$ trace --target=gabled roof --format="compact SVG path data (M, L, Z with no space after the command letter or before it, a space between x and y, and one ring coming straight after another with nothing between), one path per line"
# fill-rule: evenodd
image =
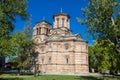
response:
M45 40L48 41L59 41L63 40L61 41L68 40L78 40L83 41L80 35L81 34L74 35L68 30L69 31L65 31L61 29L54 29L50 32L52 33L48 35L50 36Z

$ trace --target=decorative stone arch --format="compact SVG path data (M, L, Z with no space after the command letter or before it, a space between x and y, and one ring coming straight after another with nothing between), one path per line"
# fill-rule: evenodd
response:
M50 55L48 58L48 64L51 64L52 59Z
M35 38L35 42L39 43L40 41L41 43L41 39L39 38Z
M41 53L42 52L46 51L45 50L45 46L40 46Z
M70 44L68 43L66 43L64 44L65 50L68 50L70 48Z
M43 55L41 58L41 63L44 64L45 63L45 59Z
M69 55L65 55L65 63L68 64L69 64Z

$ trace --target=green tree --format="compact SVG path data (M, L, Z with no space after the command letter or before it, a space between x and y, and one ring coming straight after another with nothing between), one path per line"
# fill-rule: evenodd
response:
M88 28L87 27L87 32L91 33L94 37L96 37L97 40L102 39L109 40L113 43L114 43L115 46L117 51L120 52L120 2L119 4L118 0L88 0L88 5L87 7L83 9L83 13L84 19L82 19L78 18L78 19L82 24L86 24Z
M11 44L10 41L11 43L10 37L5 38L7 37L4 37L0 38L0 56L5 56L3 57L8 56L10 56L9 52L13 53L15 52L12 52L11 48Z
M25 25L23 33L24 33L25 37L29 39L30 41L32 38L32 31L31 22L31 18L29 16L27 24Z
M26 13L27 5L27 0L0 0L0 27L1 33L0 34L0 38L3 36L7 35L11 32L9 31L12 31L14 27L13 26L13 22L17 21L16 20L16 16L20 16L23 20L24 19L27 17L27 11Z
M16 52L17 50L16 55L18 57L12 58L13 66L16 67L16 65L13 64L15 63L17 63L17 67L19 69L23 69L28 68L29 69L32 64L33 58L33 56L32 56L34 52L35 44L33 40L32 39L32 33L31 22L31 18L29 18L27 23L24 28L24 31L22 32L17 32L12 35L12 40L14 43L12 44L16 44L12 46L16 49ZM20 39L20 43L19 41Z
M90 45L88 47L89 60L89 68L91 72L92 69L96 69L97 67L96 63L97 65L97 60L95 55L94 46Z
M23 19L27 19L28 14L27 13L27 9L26 11L27 7L27 0L0 0L0 58L3 57L10 56L14 54L15 53L12 48L11 41L11 37L10 35L14 28L14 24L16 21L16 16L22 17L20 18Z
M35 49L36 44L32 39L32 30L31 23L31 19L30 16L26 25L25 25L23 33L25 37L29 40L29 44L30 45L26 46L26 50L25 54L27 55L26 58L26 59L23 64L27 66L25 67L30 67L33 62L34 56L33 56ZM23 56L24 56L24 55L23 54Z
M34 52L35 44L32 40L28 39L24 34L25 33L19 32L15 32L12 36L11 40L12 42L12 48L15 53L14 57L15 55L16 57L11 59L10 61L14 63L15 61L17 64L18 64L16 68L18 68L19 73L21 69L26 69L24 68L30 67L31 63L33 59L33 57L31 56ZM14 67L14 65L13 63L14 68L16 65Z
M90 65L90 69L91 68L97 69L100 73L102 71L109 70L113 73L115 73L115 72L120 70L119 64L120 60L119 62L119 56L117 55L117 51L115 50L115 46L114 45L111 41L107 40L103 40L99 41L95 41L95 45L93 46L89 46L89 56L90 62L89 60Z
M11 32L14 28L14 22L16 22L16 16L19 16L23 19L27 19L28 14L27 13L26 11L27 7L27 0L0 0L0 43L1 41L0 46L0 56L6 56L10 55L9 51L11 51L11 50L10 46L11 48L10 37L11 39L10 34Z

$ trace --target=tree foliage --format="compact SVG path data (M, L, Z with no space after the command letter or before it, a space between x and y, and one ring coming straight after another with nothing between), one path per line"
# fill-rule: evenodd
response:
M11 58L10 62L15 63L17 63L17 66L13 64L13 66L19 69L23 69L29 67L31 64L33 57L31 56L34 52L35 44L32 40L27 38L23 32L16 32L12 35L12 39L11 37L13 44L13 46L12 47L15 53L14 56L17 56L12 58Z
M100 41L95 41L95 45L93 46L89 45L89 57L90 61L89 59L90 63L90 68L92 68L96 69L101 72L101 71L110 70L116 72L114 71L119 71L120 69L119 65L120 61L119 58L120 56L118 55L114 45L111 41L107 40L102 40Z
M14 28L14 22L16 22L16 16L19 16L23 19L27 19L27 15L28 15L26 10L27 8L27 0L0 0L0 56L10 56L10 52L11 53L12 53L11 55L14 54L14 51L11 50L14 50L10 48L12 48L12 43L15 43L11 41L11 37L10 34L11 32Z
M120 52L120 2L119 4L118 0L88 0L88 5L87 7L83 9L83 13L84 19L82 19L78 18L78 19L82 24L86 24L88 28L87 27L87 31L93 35L95 37L96 37L97 40L102 39L109 40L115 44L116 48L117 51Z
M13 53L11 49L11 43L10 45L11 40L9 38L3 37L1 38L0 39L0 57L3 56L9 56L9 52Z
M16 57L13 58L9 61L13 63L13 67L15 67L19 69L19 70L22 69L28 68L29 69L31 65L33 60L33 56L32 55L34 54L35 46L36 45L32 39L32 33L31 24L31 20L30 17L27 23L24 28L24 29L23 33L22 31L16 32L13 34L11 39L12 39L13 44L12 48L13 47L15 54ZM17 66L15 64L16 62Z
M26 13L27 5L27 0L0 0L0 29L1 33L0 34L0 38L3 36L7 35L11 32L9 31L12 31L14 27L13 24L13 22L17 21L16 20L16 16L20 16L23 20L24 19L27 17L27 11Z
M32 37L32 33L31 22L31 18L29 17L28 21L24 28L24 31L23 31L26 38L28 38L30 41Z

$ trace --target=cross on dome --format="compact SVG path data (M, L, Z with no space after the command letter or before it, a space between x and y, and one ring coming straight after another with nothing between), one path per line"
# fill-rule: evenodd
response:
M45 20L45 16L43 16L43 20Z
M60 13L62 13L62 7L60 10Z

